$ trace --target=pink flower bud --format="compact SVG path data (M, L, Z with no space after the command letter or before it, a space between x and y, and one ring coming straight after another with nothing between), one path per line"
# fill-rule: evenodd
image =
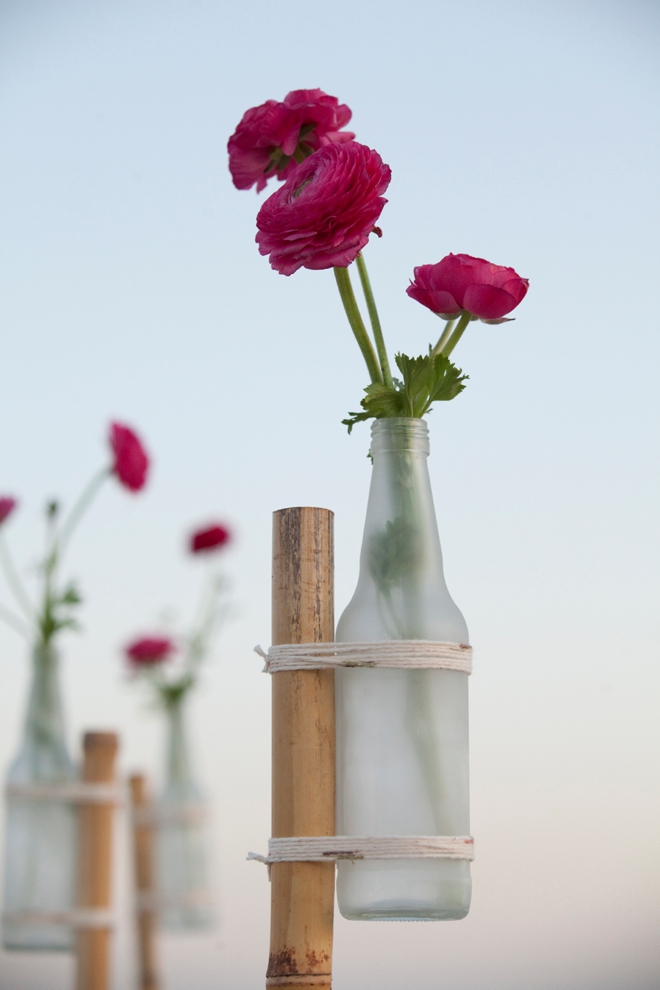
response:
M414 268L414 279L406 290L408 295L445 319L455 319L463 310L486 322L499 321L518 305L526 295L529 285L528 280L518 276L514 269L493 264L485 260L464 254L450 254L434 265L425 265Z
M340 131L352 117L350 109L319 89L291 91L281 103L271 100L246 112L228 142L229 166L234 184L238 189L249 189L256 183L258 193L264 188L271 177L286 179L302 159L331 142L348 142L354 138L354 134Z
M258 232L256 239L261 254L268 255L271 266L281 274L290 275L302 267L315 270L349 266L366 244L387 200L382 196L390 182L391 172L378 153L357 142L330 144L315 152L290 175L285 184L264 202L257 217Z
M17 500L12 497L0 497L0 526L8 518L17 506Z
M165 661L176 649L174 642L167 637L155 636L146 636L137 639L125 649L126 656L134 667L155 665Z
M232 540L232 535L229 528L220 524L212 524L212 525L196 531L191 536L189 542L189 548L191 553L195 554L218 550L227 545Z
M124 425L114 422L110 428L109 441L114 456L114 460L111 470L118 478L121 484L132 492L136 492L142 489L146 482L149 465L149 458L140 440L133 430Z

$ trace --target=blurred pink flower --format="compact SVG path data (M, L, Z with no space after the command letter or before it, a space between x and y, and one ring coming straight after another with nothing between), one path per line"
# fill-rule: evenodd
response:
M12 497L0 497L0 526L7 519L17 506L17 500Z
M520 277L514 269L493 264L483 259L463 254L450 254L434 265L425 265L414 268L414 279L406 290L408 295L445 319L453 319L464 310L485 322L502 322L504 317L520 303L526 294L529 286L528 280Z
M264 188L271 176L285 180L301 161L319 148L333 142L347 142L355 138L353 133L340 131L352 117L350 109L319 89L291 91L281 102L270 100L246 112L228 142L229 166L234 184L238 189L249 189L256 183L258 193Z
M390 182L391 171L377 152L355 141L345 144L331 144L315 152L290 175L285 184L264 202L258 214L256 239L261 254L268 255L271 266L281 274L290 275L302 267L315 270L349 266L366 244L387 200L382 196Z
M149 458L140 440L133 430L124 425L114 422L110 426L109 440L114 457L114 461L111 470L118 478L121 484L131 491L136 492L143 488L146 481L149 465Z
M146 636L137 639L126 648L125 652L131 664L137 667L154 665L165 661L176 649L174 642L167 637L153 636Z
M232 535L229 528L221 524L214 524L196 531L190 536L189 548L193 554L218 550L231 541Z

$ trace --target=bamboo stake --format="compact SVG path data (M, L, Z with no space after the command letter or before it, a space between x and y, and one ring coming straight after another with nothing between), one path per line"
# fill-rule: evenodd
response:
M330 671L288 671L275 673L272 678L273 729L272 744L272 837L335 834L335 767L334 672ZM272 644L326 642L334 640L333 559L333 513L322 508L287 508L274 513L273 540ZM271 941L266 986L304 990L331 988L334 891L334 863L276 863L271 866Z
M159 990L160 984L157 971L155 938L156 918L153 900L155 894L153 852L154 828L149 821L136 816L133 825L135 884L138 900L137 913L140 990ZM144 812L151 807L144 775L134 774L129 778L133 811Z
M80 907L110 908L112 860L112 838L114 809L112 805L81 804L79 814L79 852L78 903ZM110 928L81 929L77 933L77 990L109 990L109 976ZM115 733L86 732L83 739L84 758L82 780L91 783L113 783L114 769L119 740Z

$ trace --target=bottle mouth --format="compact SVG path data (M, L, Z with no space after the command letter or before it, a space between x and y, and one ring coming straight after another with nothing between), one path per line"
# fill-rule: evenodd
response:
M401 451L405 450L428 455L430 450L428 426L425 420L419 418L405 417L389 417L375 420L371 428L372 435L370 455L387 451Z

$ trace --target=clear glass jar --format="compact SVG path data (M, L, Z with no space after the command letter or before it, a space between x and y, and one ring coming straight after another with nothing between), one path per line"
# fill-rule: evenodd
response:
M74 807L65 801L42 801L15 796L7 798L6 839L4 894L3 944L5 949L28 950L73 950L73 934L70 926L11 920L12 915L35 913L54 913L70 911L74 904L77 877L76 842L77 819ZM58 655L53 647L36 646L33 652L33 676L21 745L7 775L7 785L64 784L78 778L66 744L58 679Z
M186 930L207 928L212 922L211 898L209 881L206 807L202 794L193 776L184 724L185 694L170 702L166 709L168 724L168 743L165 788L157 806L157 879L160 925L169 930Z
M468 726L468 674L444 669L412 670L343 668L336 671L337 751L337 834L361 836L429 835L469 835ZM427 424L421 419L377 419L371 428L373 469L356 592L338 622L336 640L346 642L370 642L417 639L468 644L468 632L463 616L447 591L427 463L429 449ZM434 920L463 918L469 911L471 893L470 862L445 859L379 861L345 861L338 863L337 892L340 911L348 919Z

